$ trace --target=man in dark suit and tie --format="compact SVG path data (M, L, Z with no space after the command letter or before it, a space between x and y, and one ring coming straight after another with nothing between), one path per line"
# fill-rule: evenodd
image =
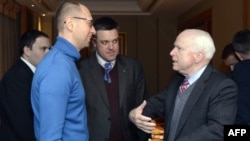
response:
M233 80L235 80L239 90L238 103L238 107L236 119L236 124L243 125L250 125L250 30L241 30L236 33L233 38L232 44L236 54L241 61L240 62L236 64L233 74Z
M165 115L165 130L164 141L216 141L214 140L223 141L224 128L223 125L228 125L233 124L236 116L237 104L237 86L232 80L215 69L209 64L215 52L215 47L211 36L205 31L197 29L186 29L178 35L174 43L174 47L170 53L173 63L173 70L174 70L180 73L176 76L175 76L166 89L162 92L150 98L147 102L145 101L138 107L131 111L129 116L132 122L134 122L137 127L150 134L155 127L155 124L150 122L152 118ZM188 81L186 88L179 89L185 79Z
M118 24L113 19L106 17L95 20L94 25L96 30L96 34L93 39L93 45L96 51L88 58L81 62L79 71L86 91L86 99L88 122L90 141L138 141L143 140L140 136L142 132L134 125L129 120L128 115L131 110L136 107L139 106L142 101L147 98L145 78L144 77L144 73L141 65L135 60L125 56L119 55L119 43Z
M0 115L1 119L0 132L0 141L35 141L34 129L33 124L33 114L31 106L30 96L31 86L33 75L36 67L39 62L48 51L50 47L50 41L48 35L44 33L37 30L30 30L23 34L20 39L19 44L19 51L20 57L10 68L4 75L2 78L0 86Z

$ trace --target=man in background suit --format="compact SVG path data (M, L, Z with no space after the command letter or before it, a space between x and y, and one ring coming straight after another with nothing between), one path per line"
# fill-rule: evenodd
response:
M233 38L232 44L236 54L241 61L240 62L236 64L233 74L233 80L237 83L239 91L238 106L237 114L236 119L236 124L238 124L249 125L250 123L250 30L243 30L236 33Z
M96 50L90 57L80 62L80 67L79 71L86 91L86 100L89 132L90 136L90 141L99 141L103 140L116 141L140 141L139 137L140 131L129 121L128 117L129 111L138 106L139 106L142 101L147 98L144 74L142 67L137 61L131 58L119 55L119 42L118 25L112 18L104 17L94 21L94 26L96 30L96 34L93 39L93 44ZM105 63L110 62L111 71L105 76Z
M20 57L15 64L12 65L2 78L0 86L0 114L1 118L0 133L0 141L35 141L34 131L33 124L33 114L31 106L30 95L31 85L34 72L37 65L50 48L50 41L48 36L44 33L37 30L30 30L23 34L20 39L19 46L19 51Z
M221 57L224 63L227 67L228 68L225 74L229 77L232 78L232 74L235 66L239 61L238 57L237 57L233 48L233 46L231 42L230 44L226 45L223 50L222 53Z
M165 132L164 141L208 141L223 140L223 125L228 125L233 124L236 116L237 104L236 106L237 98L237 86L232 80L213 68L209 63L212 58L215 51L214 43L209 33L198 29L187 29L180 33L177 37L174 43L174 47L170 53L173 63L173 69L179 73L170 83L164 91L150 98L147 102L145 101L138 107L130 112L130 118L137 126L139 128L148 133L150 133L155 128L155 124L150 122L151 118L157 117L165 114ZM185 85L181 83L185 80Z

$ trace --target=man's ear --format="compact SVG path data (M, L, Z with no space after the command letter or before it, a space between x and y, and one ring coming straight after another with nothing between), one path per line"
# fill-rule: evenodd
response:
M66 29L70 31L73 31L74 23L72 18L71 17L67 17L69 18L66 18L65 23L64 21L65 27Z
M196 53L195 53L194 57L195 59L196 64L197 63L201 62L204 58L204 53L200 52Z
M27 46L26 45L23 49L25 57L26 56L30 56L31 49Z
M238 60L242 60L240 61L244 60L244 58L241 53L235 51L236 56L240 59Z
M93 36L91 42L94 48L95 47L97 46L96 38L94 37Z

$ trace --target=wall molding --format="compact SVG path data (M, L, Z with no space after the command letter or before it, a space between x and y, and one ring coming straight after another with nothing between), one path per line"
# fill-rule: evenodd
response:
M21 6L19 4L12 0L0 0L0 13L2 13L7 16L13 19L16 19L17 15L17 13L19 13L21 9Z
M178 25L178 32L180 32L185 29L190 28L195 28L204 30L208 32L212 35L212 8L208 9L195 16L187 21Z

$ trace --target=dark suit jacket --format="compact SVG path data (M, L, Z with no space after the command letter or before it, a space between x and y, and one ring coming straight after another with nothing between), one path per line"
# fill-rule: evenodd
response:
M31 106L30 96L30 92L33 73L29 67L20 59L4 74L4 75L1 81L0 90L0 114L1 118L0 135L0 141L35 141L35 138L33 129L33 114Z
M239 92L238 105L238 109L236 119L236 124L238 124L249 125L250 123L250 59L242 61L238 63L237 63L234 69L233 75L233 79L234 79L238 86Z
M236 114L237 104L237 87L235 83L229 78L217 71L209 65L208 66L198 80L191 93L182 112L176 132L175 141L223 141L223 125L227 125L234 124ZM171 120L175 103L176 96L178 92L179 87L185 77L177 75L170 84L168 88L162 92L156 95L148 100L147 105L144 109L143 114L147 115L151 117L155 117L165 114L165 134L164 138L167 139L170 127Z
M87 114L88 120L88 124L90 137L90 141L104 141L109 138L110 130L110 115L109 104L105 85L102 74L100 65L98 64L97 59L94 52L89 58L81 62L79 71L83 82L86 93ZM119 84L119 92L120 114L122 119L123 133L126 141L139 141L138 136L138 132L142 132L137 129L129 120L128 116L130 111L131 110L141 104L143 100L147 98L145 82L144 78L144 74L141 66L138 62L130 58L122 56L117 56L116 62L118 66Z

